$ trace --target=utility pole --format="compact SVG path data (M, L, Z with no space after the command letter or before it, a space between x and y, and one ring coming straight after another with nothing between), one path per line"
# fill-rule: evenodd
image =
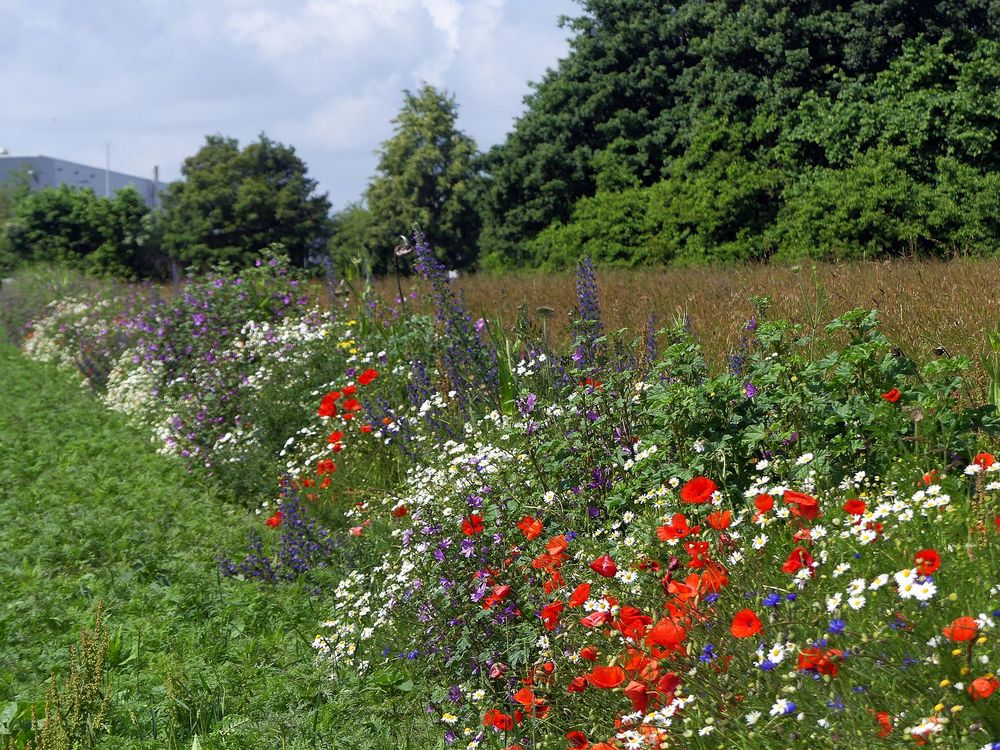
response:
M106 140L106 164L105 187L105 197L110 199L110 140Z

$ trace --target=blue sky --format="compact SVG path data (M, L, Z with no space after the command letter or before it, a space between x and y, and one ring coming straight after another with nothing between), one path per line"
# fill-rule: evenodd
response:
M43 154L103 167L106 141L110 141L111 169L149 177L158 164L162 180L178 179L182 160L197 151L207 134L221 133L247 143L263 131L274 140L294 146L337 209L359 198L376 164L375 150L392 132L391 120L401 106L403 89L416 89L423 80L447 89L459 102L459 126L484 148L501 141L522 109L529 81L536 81L567 52L567 32L556 25L559 15L580 15L574 0L93 0L0 0L0 146L14 155Z

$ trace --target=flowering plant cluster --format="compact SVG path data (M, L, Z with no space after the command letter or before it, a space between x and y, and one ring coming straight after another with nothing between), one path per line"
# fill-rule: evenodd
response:
M280 484L279 497L258 507L262 526L242 561L220 558L223 574L269 584L304 580L303 594L328 611L313 640L320 669L378 676L396 670L407 678L448 747L626 749L655 748L900 746L989 747L1000 739L996 620L1000 615L1000 462L995 460L996 411L961 401L967 359L943 357L918 367L880 333L874 312L855 311L831 322L821 343L786 322L768 320L762 302L721 374L711 370L686 322L634 347L604 333L592 266L580 266L575 341L561 353L520 320L513 335L467 312L421 237L416 238L416 270L431 282L436 316L373 315L366 304L342 317L308 307L299 282L275 258L250 277L224 273L190 285L171 301L154 301L120 327L131 335L108 382L106 401L146 422L164 446L247 492Z

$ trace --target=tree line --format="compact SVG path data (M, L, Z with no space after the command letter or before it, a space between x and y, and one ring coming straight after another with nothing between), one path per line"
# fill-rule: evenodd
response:
M380 146L378 167L361 199L333 214L292 149L262 138L240 150L236 141L215 135L183 165L183 179L169 187L161 216L138 216L135 203L93 210L60 196L71 216L96 216L106 229L47 242L27 229L31 217L57 214L55 197L0 201L0 221L16 205L0 236L0 255L32 253L74 258L84 246L91 265L135 267L150 247L174 263L243 262L268 243L281 241L298 264L330 257L339 267L360 264L380 273L393 268L393 247L417 225L431 237L443 261L453 268L564 267L586 254L601 264L631 267L651 264L810 258L834 259L1000 252L1000 1L946 0L912 3L895 0L679 0L580 0L581 15L562 20L571 35L569 53L534 86L506 141L482 153L458 127L456 99L430 86L405 93L392 137ZM120 258L109 251L121 241Z

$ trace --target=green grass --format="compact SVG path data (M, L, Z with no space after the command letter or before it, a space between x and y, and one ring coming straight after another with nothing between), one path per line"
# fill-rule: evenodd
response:
M101 747L191 748L196 734L201 748L300 747L377 748L428 747L414 737L422 707L392 688L395 679L363 681L346 674L333 681L314 664L310 645L317 622L326 617L322 605L294 585L264 589L252 583L219 578L215 557L221 551L238 556L250 528L264 529L260 519L224 501L172 459L158 454L148 440L57 370L22 358L16 349L0 343L0 703L0 747L6 731L26 730L30 705L43 699L49 673L67 673L68 648L93 621L97 603L104 601L111 635L109 683L113 701Z

